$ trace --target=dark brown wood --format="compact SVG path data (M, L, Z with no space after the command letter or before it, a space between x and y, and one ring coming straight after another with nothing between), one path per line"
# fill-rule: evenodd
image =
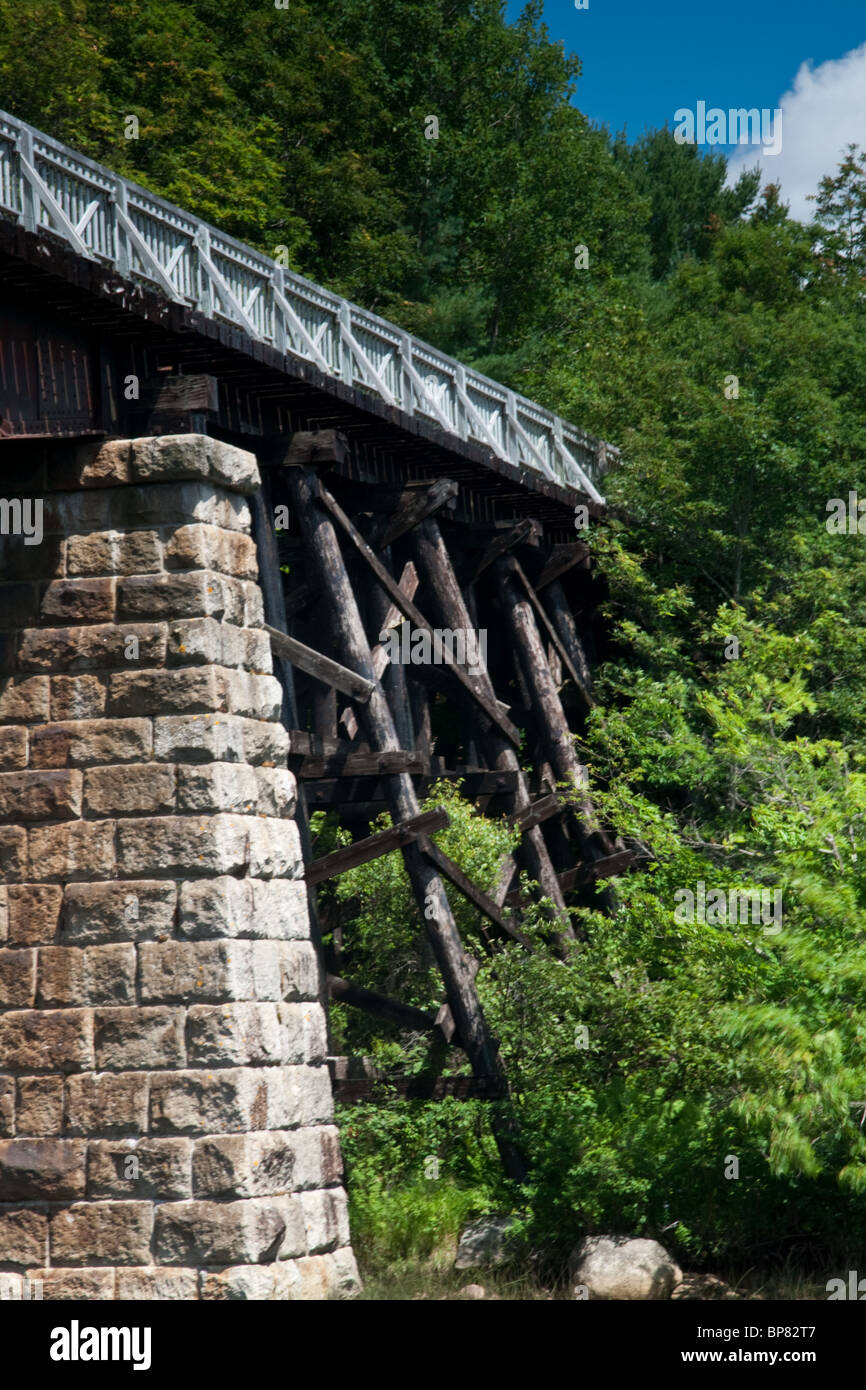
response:
M412 494L387 521L382 522L380 534L374 533L371 542L375 550L382 550L419 524L425 517L434 513L455 498L459 490L456 482L447 478L437 479L430 487L415 489Z
M537 617L548 636L573 684L587 706L591 706L591 698L584 686L582 677L572 661L570 653L551 621L523 570L517 557L511 557L514 571L522 584Z
M369 700L374 687L374 683L284 633L278 631L267 624L262 624L271 642L272 649L304 672L340 691L354 700L363 703Z
M410 711L414 733L415 749L421 756L431 756L434 751L434 745L428 694L422 683L408 677L407 682Z
M316 681L313 686L312 697L312 706L313 722L317 733L326 736L336 738L337 732L337 702L335 689Z
M574 743L557 691L551 676L532 606L519 582L513 557L507 556L496 560L494 570L501 607L513 649L531 699L539 730L556 779L572 789L573 807L579 836L581 856L589 860L599 859L612 852L613 847L609 837L597 824L594 809L586 789L587 775L576 754Z
M423 852L436 866L439 870L497 929L502 936L509 940L517 942L531 950L531 946L527 938L513 927L492 898L469 879L462 869L436 845L425 838L420 842ZM485 945L490 945L485 938Z
M415 627L423 629L432 634L433 628L411 600L407 598L391 575L387 571L330 493L315 479L318 489L317 498L333 516L397 607ZM443 669L455 677L469 696L478 703L484 715L499 727L512 744L519 747L520 739L519 732L494 701L480 694L476 685L459 665L443 661Z
M275 528L270 480L263 471L261 486L249 498L259 569L259 582L262 593L264 617L273 630L284 633L287 625ZM319 1002L327 1020L327 987L325 979L325 956L315 891L307 889L307 901L311 938L318 962L318 988ZM284 726L295 727L298 722L297 704L292 665L277 653L274 668L283 690L281 718ZM298 827L301 850L305 864L312 860L312 841L307 801L302 784L298 789L295 819Z
M589 708L594 705L593 683L591 669L584 650L571 609L559 580L552 580L544 592L544 605L564 647L568 652L572 666L579 675L578 689Z
M511 884L519 868L513 855L509 854L504 856L500 868L497 884L493 894L493 899L498 908L502 908L507 899Z
M334 429L325 429L318 431L299 431L294 433L281 461L283 466L315 468L340 465L350 457L350 446L345 435Z
M437 1028L437 1022L435 1017L421 1010L364 988L333 974L327 974L328 991L331 999L360 1009L367 1013L405 1028L430 1032Z
M495 537L487 547L472 574L470 582L474 582L494 561L517 545L528 543L539 538L543 531L536 519L528 518L521 521L515 526Z
M559 578L575 565L588 565L590 554L589 547L583 542L578 541L568 544L555 545L543 565L534 582L534 587L537 593L551 582Z
M344 847L313 862L307 866L304 877L308 885L314 885L409 844L421 836L425 836L447 827L450 822L447 812L440 807L432 811L420 813L385 830Z
M383 1102L395 1098L433 1101L449 1098L462 1100L479 1099L494 1100L503 1098L503 1089L500 1077L479 1078L472 1076L427 1076L423 1074L409 1076L383 1077L348 1076L332 1078L332 1089L335 1100L342 1104L355 1104L361 1102Z
M427 518L413 533L413 553L425 586L430 593L437 613L444 624L454 629L473 626L469 609L458 581L436 518ZM527 867L533 879L539 883L543 894L553 903L560 931L567 936L572 931L554 867L551 862L541 830L535 826L528 828L524 843ZM492 730L488 739L488 760L498 773L507 775L512 783L508 800L509 810L516 815L526 811L530 803L528 783L521 769L516 752ZM487 669L481 668L467 674L488 704L497 699Z
M443 981L459 1039L477 1076L498 1076L506 1090L505 1071L487 1028L470 969L440 875L414 842L402 848L406 869ZM308 561L314 581L319 584L330 605L336 648L347 663L367 680L373 679L370 649L333 524L335 502L323 509L324 491L311 471L285 470L289 491L307 548ZM386 752L398 748L395 726L381 687L377 682L369 701L360 710L371 746ZM512 1119L505 1113L491 1117L505 1173L521 1182L526 1175L525 1163L516 1146ZM395 820L408 820L420 814L418 799L410 777L405 773L388 778L389 798ZM358 534L349 523L350 533Z
M285 609L287 618L291 618L304 610L318 595L311 584L305 582L292 586L285 599Z
M319 778L301 778L309 807L339 806L345 815L356 821L374 818L389 806L388 773L374 780L367 772L350 774L343 771L339 777ZM432 759L428 771L413 773L411 764L405 769L413 779L418 795L423 795L436 780L461 781L463 795L484 812L494 797L506 798L513 787L510 773L486 770L465 770L434 767ZM382 756L400 761L402 771L402 758L408 750L399 750L399 756L389 753ZM290 766L295 770L291 757Z
M319 757L308 755L297 766L289 760L293 770L299 779L307 781L337 778L381 776L398 772L407 772L413 775L428 775L430 770L429 759L425 759L410 750L384 751L357 751L347 743L347 751Z
M521 811L510 816L509 820L523 832L543 823L551 817L563 812L563 804L555 794L551 793L538 799Z

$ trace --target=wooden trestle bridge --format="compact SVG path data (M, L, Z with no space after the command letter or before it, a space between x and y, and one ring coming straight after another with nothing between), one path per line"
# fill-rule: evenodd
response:
M628 867L635 852L595 822L573 738L592 703L593 613L598 595L585 534L575 532L576 507L592 520L604 511L601 480L617 451L373 315L353 306L0 111L0 435L7 450L26 449L25 440L206 432L257 453L263 486L252 500L267 624L283 689L314 929L318 933L315 884L387 850L400 847L444 982L446 1002L436 1017L357 987L342 977L339 923L325 965L331 996L463 1048L472 1065L473 1093L501 1097L508 1086L473 985L481 953L495 953L497 938L520 940L519 917L503 910L519 901L518 871L525 868L552 905L552 934L571 935L567 906L605 897L597 882ZM505 862L492 895L474 885L431 839L446 813L419 813L427 786L442 777L463 780L463 793L491 814L507 814L523 832L519 851ZM486 662L391 663L378 635L403 619L416 631L487 632ZM330 807L361 838L325 859L312 859L309 814ZM472 899L485 925L477 942L461 942L448 897L455 891ZM507 1169L517 1174L521 1164L504 1128L498 1137ZM385 808L395 828L370 838L367 823ZM337 1095L357 1096L364 1086L336 1072ZM289 512L283 530L273 524L281 505ZM425 1093L443 1094L442 1077Z

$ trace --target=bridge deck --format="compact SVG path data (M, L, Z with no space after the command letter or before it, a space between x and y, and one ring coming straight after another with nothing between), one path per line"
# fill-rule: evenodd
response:
M525 486L530 477L578 493L602 506L601 475L617 459L617 450L366 310L345 300L0 110L0 243L8 252L86 289L102 303L91 309L90 326L114 326L113 304L179 334L199 335L201 363L226 350L296 380L295 402L303 413L313 396L325 394L336 404L332 419L316 410L322 423L346 425L346 405L398 427L406 439L440 440L450 452L507 466L504 474ZM4 433L43 432L29 429L26 405L7 387ZM237 360L230 370L241 394L249 374ZM8 237L12 229L36 236L42 249L28 248L29 237ZM183 370L189 371L196 354L187 352ZM287 399L285 381L272 390ZM58 253L68 249L78 267Z

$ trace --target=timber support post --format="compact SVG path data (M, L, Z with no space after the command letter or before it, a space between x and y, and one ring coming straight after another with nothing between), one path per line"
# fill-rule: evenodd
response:
M318 477L311 471L288 467L285 478L304 540L310 566L331 608L335 642L343 662L365 680L374 682L374 688L360 715L372 747L384 751L399 749L393 718L379 682L375 681L369 645L332 519L333 504L326 504ZM477 1078L498 1078L506 1088L504 1069L484 1019L473 978L439 871L415 842L402 848L406 869L439 966L457 1033ZM419 814L419 804L412 779L406 772L387 777L388 798L393 812L399 820L409 820ZM504 1168L509 1177L522 1181L526 1171L507 1118L494 1113L493 1126Z

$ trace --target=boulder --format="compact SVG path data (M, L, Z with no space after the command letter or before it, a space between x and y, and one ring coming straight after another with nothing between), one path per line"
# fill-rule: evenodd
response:
M454 1268L458 1270L492 1268L506 1263L514 1254L514 1242L511 1232L516 1221L513 1217L493 1216L479 1219L468 1224L461 1234Z
M661 1300L670 1298L674 1287L682 1282L682 1272L667 1251L655 1240L622 1236L588 1236L573 1252L569 1261L569 1271L572 1285L576 1286L575 1297L614 1300Z

